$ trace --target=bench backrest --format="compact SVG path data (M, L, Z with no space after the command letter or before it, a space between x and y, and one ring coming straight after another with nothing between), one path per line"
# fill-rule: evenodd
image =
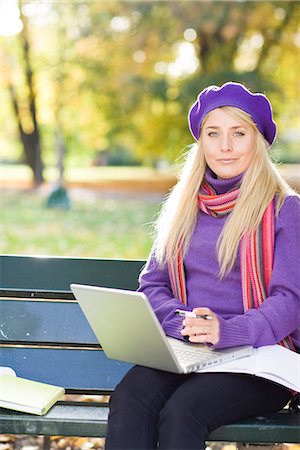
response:
M0 263L0 365L12 367L19 376L64 386L68 392L81 392L98 393L111 392L124 374L131 365L107 359L74 297L70 290L71 282L135 290L138 284L138 276L145 263L144 261L54 257L37 257L1 255Z

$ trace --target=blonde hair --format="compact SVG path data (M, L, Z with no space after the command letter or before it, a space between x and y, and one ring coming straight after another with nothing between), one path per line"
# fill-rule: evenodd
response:
M253 159L242 180L238 199L224 226L217 243L218 255L220 270L219 274L222 279L232 268L235 261L240 240L245 233L254 231L258 226L266 208L276 194L278 197L276 213L278 214L286 196L293 191L280 175L276 167L270 158L266 149L268 145L254 123L250 115L237 108L231 107L221 107L225 112L238 119L252 126L256 131L256 143ZM163 205L161 212L155 224L156 236L154 247L154 254L158 263L162 267L170 260L176 257L179 247L186 254L199 210L197 199L198 192L205 175L207 166L202 149L201 134L199 142L191 146L182 169L178 182ZM209 113L203 121L203 126L209 115Z

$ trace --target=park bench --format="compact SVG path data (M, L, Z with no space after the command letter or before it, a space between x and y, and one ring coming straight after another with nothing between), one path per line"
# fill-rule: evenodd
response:
M129 364L107 359L89 326L71 292L69 286L72 282L135 290L137 286L137 278L145 261L55 257L42 257L2 255L0 259L1 290L0 305L0 365L12 367L19 376L65 387L67 395L52 408L44 417L7 410L0 408L0 434L21 434L44 435L45 448L49 448L50 436L74 436L105 437L108 413L107 396L112 393L116 385L129 368ZM209 440L214 441L248 443L300 443L300 414L286 409L278 413L265 415L218 428L210 434Z

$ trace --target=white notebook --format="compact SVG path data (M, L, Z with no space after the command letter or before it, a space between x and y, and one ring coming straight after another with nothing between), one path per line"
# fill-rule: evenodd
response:
M12 368L8 367L4 367L0 366L0 376L5 375L11 375L16 376L16 374L14 370Z
M223 372L246 373L258 376L272 381L285 386L295 391L300 392L300 355L279 345L272 345L268 346L265 346L254 349L253 354L246 358L242 358L234 361L226 362L220 364L214 367L208 367L198 371L200 372Z
M65 392L64 388L18 377L12 369L0 367L0 407L38 415L43 415L63 396Z

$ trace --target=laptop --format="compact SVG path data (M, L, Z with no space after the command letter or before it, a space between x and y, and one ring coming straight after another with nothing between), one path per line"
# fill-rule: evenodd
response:
M107 357L113 359L176 373L189 373L203 370L215 365L250 355L253 351L251 345L220 350L211 349L203 344L196 344L190 343L166 336L146 296L142 293L133 291L76 284L71 284L71 289Z

